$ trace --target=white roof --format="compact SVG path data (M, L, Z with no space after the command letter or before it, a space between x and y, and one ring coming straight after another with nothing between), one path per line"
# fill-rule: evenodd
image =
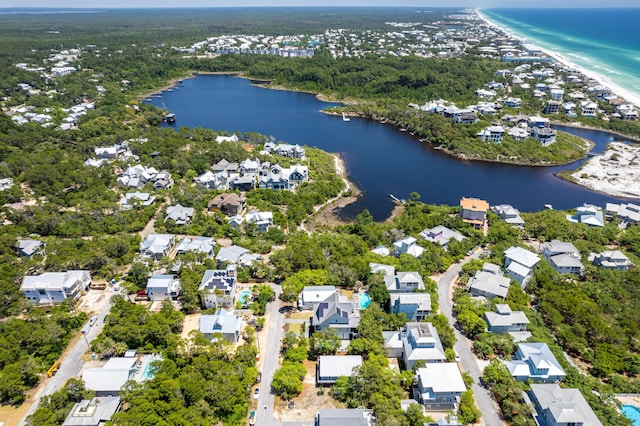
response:
M530 269L534 267L540 260L540 257L534 253L530 251L520 247L512 247L504 251L505 258L507 258Z
M362 365L362 356L358 355L346 355L344 356L320 356L318 359L318 370L319 378L330 377L351 376L353 368Z
M457 363L430 363L423 368L419 368L417 372L421 389L432 389L434 393L460 393L465 392L466 388L459 369Z

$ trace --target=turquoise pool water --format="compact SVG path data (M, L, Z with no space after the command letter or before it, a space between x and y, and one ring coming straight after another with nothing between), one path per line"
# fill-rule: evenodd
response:
M370 305L371 301L371 300L368 294L366 293L361 293L359 296L359 304L361 309L365 309Z
M142 378L145 379L152 379L155 375L155 367L152 366L150 362L145 366L145 368L142 374Z
M632 421L633 426L640 426L640 409L636 408L635 406L629 405L622 405L621 410L623 415Z
M247 290L244 290L240 292L238 301L239 300L243 305L246 305L250 303L252 294L251 291Z

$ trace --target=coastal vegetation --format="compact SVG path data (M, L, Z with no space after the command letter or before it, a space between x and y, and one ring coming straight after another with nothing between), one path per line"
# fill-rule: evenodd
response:
M159 128L164 112L137 100L139 96L193 72L241 72L278 86L317 93L348 103L345 110L378 120L386 120L459 157L541 165L565 163L585 155L583 142L563 134L548 149L531 140L498 144L480 142L475 135L490 119L467 126L407 106L443 97L462 104L477 101L474 91L494 77L502 62L469 56L447 60L411 57L334 58L322 49L312 58L299 59L270 56L232 55L204 58L184 54L171 46L246 28L276 35L281 28L324 31L328 22L351 28L383 28L387 19L408 19L408 12L387 10L327 17L295 13L255 15L244 11L223 11L216 17L195 12L158 12L143 18L139 12L106 14L78 20L63 14L44 23L38 18L2 16L0 39L7 48L0 60L0 84L4 108L25 104L39 108L52 108L55 126L62 122L62 109L92 98L96 107L78 120L77 130L63 131L30 123L20 126L0 113L0 178L13 178L14 186L0 193L3 226L0 241L0 403L19 405L88 318L68 304L46 311L30 306L18 289L24 274L87 268L97 280L123 279L129 289L142 290L153 267L135 259L141 239L139 232L152 221L156 231L222 238L269 257L269 262L239 270L240 281L275 279L282 283L282 301L294 303L304 286L330 284L348 292L367 288L373 301L363 312L358 334L346 350L366 360L355 376L337 380L334 397L348 406L373 408L380 424L420 425L427 419L413 407L401 413L399 401L409 396L414 373L392 369L384 355L382 332L404 326L405 316L385 313L390 297L379 275L370 274L370 261L421 274L436 313L437 284L428 277L443 273L474 247L483 246L490 252L488 260L503 265L503 251L511 245L560 239L574 242L583 256L617 246L637 265L640 260L640 232L637 224L622 231L614 221L599 230L565 221L565 212L548 211L524 214L525 227L519 231L491 215L487 236L460 220L458 207L424 205L414 193L396 218L377 224L366 210L351 223L308 232L301 225L326 201L338 196L344 188L332 155L315 148L305 149L311 178L295 192L258 189L246 193L248 205L274 212L275 227L263 234L250 227L233 229L222 215L204 213L209 200L221 193L197 187L192 180L222 159L235 162L249 158L268 159L258 152L270 138L253 133L238 133L240 143L214 141L222 132L199 128ZM101 358L121 354L129 348L162 355L152 380L125 388L122 396L127 409L112 418L117 424L242 424L250 405L248 390L257 377L254 329L249 329L236 349L221 341L210 342L196 332L186 341L180 337L185 314L199 310L198 284L204 270L216 267L214 260L190 254L182 256L180 311L166 301L157 312L116 296L102 332L90 347ZM610 399L615 392L640 393L640 324L638 320L640 277L637 271L606 271L589 264L583 277L560 276L542 261L525 292L513 287L506 300L513 309L525 310L535 340L547 342L569 374L563 383L579 389L606 425L623 422ZM157 205L121 210L117 173L129 164L118 160L102 168L83 165L95 147L125 142L144 165L168 171L177 184L169 189L142 188L157 195ZM337 337L329 332L304 337L292 335L283 346L283 364L271 384L278 395L287 400L301 393L305 359L338 351ZM496 300L480 305L461 286L456 293L457 320L481 357L510 358L515 348L513 341L486 333L483 312L495 309ZM526 384L515 383L494 358L484 377L511 424L530 424L520 395ZM443 248L420 239L423 255L383 258L370 250L439 225L458 231L467 238ZM52 82L14 66L16 62L44 60L59 45L83 50L80 70ZM74 401L90 395L74 381L42 403L29 424L60 424ZM164 220L168 203L179 203L197 210L192 223L182 226ZM44 240L45 252L26 259L16 257L16 240L32 236ZM456 338L444 315L435 313L430 317L450 358ZM254 286L254 314L263 315L274 291L267 285ZM638 134L637 123L577 118L587 124ZM460 419L470 423L479 418L469 390L461 400ZM50 97L15 89L21 82L43 91L56 89ZM464 267L461 282L483 267L478 260ZM542 105L522 94L527 112L539 111ZM101 96L91 80L97 80L107 91ZM298 160L278 158L280 164L287 167ZM561 351L574 358L578 367L568 364ZM167 257L153 266L170 267Z

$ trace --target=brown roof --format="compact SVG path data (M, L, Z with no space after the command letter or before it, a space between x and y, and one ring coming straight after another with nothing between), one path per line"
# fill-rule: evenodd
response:
M478 211L482 211L486 212L490 206L487 201L474 198L465 198L463 197L460 202L461 207L466 210Z
M240 205L244 202L244 198L239 195L235 193L224 193L220 194L209 202L208 205L209 208L220 208L224 205L236 205L236 206Z

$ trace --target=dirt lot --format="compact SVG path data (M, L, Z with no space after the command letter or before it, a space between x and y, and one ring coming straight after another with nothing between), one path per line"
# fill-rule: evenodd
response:
M301 394L292 400L296 406L290 410L288 407L288 403L276 397L275 404L275 415L278 420L282 422L291 421L306 421L313 422L318 410L322 409L345 408L344 405L333 399L330 395L330 387L315 387L316 362L309 361L305 361L305 366L307 373L303 383L303 388ZM323 390L322 395L318 395L318 390Z
M188 340L190 332L198 329L199 325L199 321L201 314L199 313L192 314L186 315L183 324L183 328L181 334L181 338L184 340Z

